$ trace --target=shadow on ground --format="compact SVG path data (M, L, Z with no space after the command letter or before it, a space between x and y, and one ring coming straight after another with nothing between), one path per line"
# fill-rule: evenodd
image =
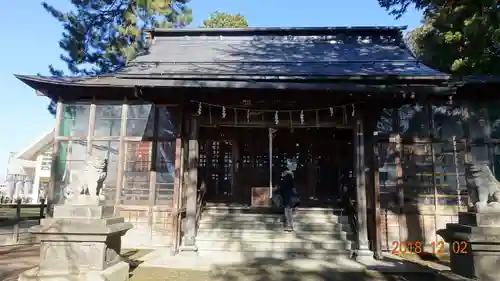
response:
M418 281L422 280L437 281L447 281L450 279L443 279L443 277L436 274L431 270L424 270L412 272L401 273L396 270L384 272L383 270L378 271L374 270L362 270L350 269L342 264L328 263L323 263L319 261L290 260L286 261L275 259L264 259L257 259L250 263L241 266L224 268L225 267L218 267L213 270L212 275L214 280L223 281L245 280L246 281L297 281L301 280L314 281L336 281L353 280L360 281L397 281ZM306 261L311 264L305 264Z
M39 260L39 255L40 251L38 245L20 245L18 246L12 246L0 247L0 281L10 281L17 280L19 274L28 269L36 266Z
M125 262L129 264L129 277L132 277L134 270L135 270L139 267L140 263L141 265L144 261L140 259L147 254L152 252L154 250L140 249L127 249L122 251L121 256Z
M366 269L361 266L353 266L348 260L342 259L326 261L303 258L280 259L270 258L254 258L242 263L234 264L214 265L203 270L151 267L139 266L134 272L131 281L158 281L162 280L177 281L297 281L342 281L346 280L354 281L454 281L464 279L455 279L443 274L439 274L434 270L428 267L400 260L390 259L385 260L384 265Z

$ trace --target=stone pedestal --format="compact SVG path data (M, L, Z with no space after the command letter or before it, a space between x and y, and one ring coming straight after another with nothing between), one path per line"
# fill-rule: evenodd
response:
M114 206L85 205L89 199L81 198L76 201L83 204L67 205L55 205L53 218L42 219L40 226L31 227L30 232L36 235L41 244L40 255L40 263L38 267L23 272L19 277L20 281L36 280L65 281L100 281L123 281L129 279L129 265L123 261L119 254L121 250L121 237L133 226L120 217L113 217Z
M459 222L455 223L447 224L446 229L438 230L437 234L443 237L446 242L449 243L450 261L452 272L468 278L473 278L482 281L492 281L497 280L500 275L500 213L485 213L461 212L459 215Z

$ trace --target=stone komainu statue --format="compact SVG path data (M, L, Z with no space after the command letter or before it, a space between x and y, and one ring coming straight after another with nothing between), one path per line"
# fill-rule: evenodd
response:
M104 181L107 176L108 165L108 161L105 157L104 159L98 159L92 160L87 162L85 170L78 176L76 181L72 181L65 189L65 198L70 198L78 194L82 195L99 196L103 186Z
M82 194L99 196L103 186L104 180L106 179L107 175L108 166L108 162L107 157L103 159L98 159L89 165L91 165L93 169L89 169L87 174L88 180L86 187L82 189Z
M466 173L465 173L467 188L469 196L469 207L478 212L487 211L500 211L500 183L494 176L487 164L471 163L473 164L466 164Z

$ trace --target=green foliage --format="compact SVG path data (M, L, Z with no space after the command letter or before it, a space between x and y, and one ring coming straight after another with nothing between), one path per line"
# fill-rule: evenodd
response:
M142 30L146 28L160 27L165 28L173 28L184 27L192 21L191 11L187 6L188 0L70 0L73 5L72 11L62 12L45 2L41 4L50 14L62 24L64 30L59 45L64 53L59 57L66 63L71 75L96 75L113 72L119 69L137 56L145 47L145 40ZM65 76L64 71L56 69L51 64L48 69L53 76ZM49 112L54 115L56 106L53 100L48 107Z
M248 23L244 16L239 13L232 15L232 14L217 12L215 12L210 15L208 19L204 20L202 27L209 28L244 28L248 27Z
M142 30L146 28L161 27L183 27L191 22L191 12L187 5L188 0L70 0L74 8L69 12L62 12L47 3L42 3L43 7L56 19L62 24L64 31L58 45L65 51L60 58L67 63L68 69L72 75L97 75L115 71L137 56L144 48L145 39ZM64 72L49 66L50 71L53 75L62 76Z
M455 74L464 75L500 74L500 7L495 1L479 0L448 1L443 0L378 0L380 5L392 15L399 18L412 5L424 12L424 18L422 22L422 26L410 32L407 39L410 47L416 56L426 64L441 71Z

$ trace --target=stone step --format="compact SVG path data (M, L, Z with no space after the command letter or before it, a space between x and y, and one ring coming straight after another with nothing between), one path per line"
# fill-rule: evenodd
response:
M303 239L311 241L333 241L337 240L344 241L353 239L354 236L344 231L338 231L334 232L330 231L318 231L314 232L308 231L296 231L291 233L282 231L284 229L268 230L236 229L199 229L197 233L197 240L226 239L234 239L239 241L246 240L273 241Z
M283 220L284 216L281 214L211 214L203 213L201 221L207 221L205 222L226 220L241 222L246 221L273 222L278 222ZM349 219L347 216L325 215L317 215L306 213L298 214L294 215L294 222L315 223L349 223Z
M264 208L240 206L241 207L229 206L219 206L207 204L204 209L204 213L217 214L281 214L284 212L277 208ZM296 214L300 214L304 213L308 214L327 215L334 215L345 216L346 214L345 210L338 208L296 208L295 210Z
M245 239L222 239L224 238L216 239L211 239L205 240L197 238L196 243L199 250L222 251L243 251L241 252L250 251L256 252L269 251L280 251L291 252L304 250L315 251L342 250L351 250L351 241L345 241L336 240L328 241L313 241L297 238L291 239L269 240Z
M301 259L325 261L335 261L337 257L344 257L351 258L355 250L331 250L313 251L304 249L300 250L285 250L277 251L279 250L256 251L238 251L216 250L209 250L201 249L197 251L199 257L212 259L216 256L224 256L225 259L232 261L229 263L236 263L239 261L246 263L249 261L262 260L284 260Z
M265 259L288 260L305 258L325 261L332 260L339 256L345 257L349 257L353 254L351 250L317 250L313 251L305 249L285 250L276 250L254 251L237 251L215 250L210 250L200 249L198 252L200 257L212 258L215 256L224 256L225 260L238 261L243 261Z
M210 220L202 219L199 223L199 229L205 230L216 229L235 229L258 230L269 230L282 231L284 226L283 221L277 220L273 222L251 221L243 221L221 220ZM338 223L308 223L301 221L297 221L299 222L294 222L294 228L298 231L310 231L314 232L318 231L323 232L333 232L344 231L348 233L352 232L348 224Z

